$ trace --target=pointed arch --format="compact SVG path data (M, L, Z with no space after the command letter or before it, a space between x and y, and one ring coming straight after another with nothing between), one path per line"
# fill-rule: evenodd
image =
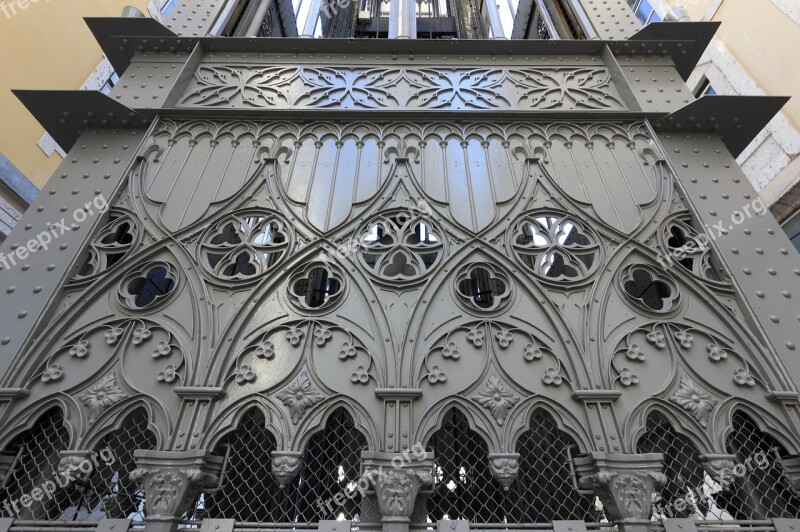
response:
M55 484L55 473L58 469L61 457L60 453L68 449L70 445L69 432L65 426L63 411L57 407L51 407L44 411L28 429L18 434L5 448L0 456L12 463L4 483L0 489L0 500L15 501L50 482L53 487L54 496L35 501L28 507L20 506L17 518L28 520L60 520L64 510L70 505L65 491Z
M595 522L600 520L601 515L594 504L594 498L581 493L577 489L577 480L574 475L571 461L573 457L581 452L576 440L560 428L556 417L546 408L540 406L530 410L528 429L519 436L516 445L516 451L520 456L519 475L509 489L507 521L519 523L541 523L556 520L582 520Z
M736 410L732 416L731 431L727 438L727 451L736 457L737 467L734 471L735 479L724 501L726 510L736 519L800 518L800 496L787 474L781 459L789 454L777 438L762 430L754 419L742 410Z

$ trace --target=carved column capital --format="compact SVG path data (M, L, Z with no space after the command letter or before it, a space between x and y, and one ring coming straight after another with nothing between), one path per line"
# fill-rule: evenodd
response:
M795 490L800 492L800 456L793 456L795 457L783 458L781 461L788 477L791 480Z
M174 531L177 527L177 520L189 510L200 490L215 486L218 480L217 474L222 463L223 458L207 454L203 451L182 452L137 450L133 453L137 467L130 475L133 480L140 481L144 488L148 531L163 532Z
M433 453L425 453L425 457L409 454L370 452L366 451L362 453L364 478L373 486L382 516L383 532L407 532L415 501L421 487L432 483Z
M637 454L608 454L594 451L587 456L575 459L576 472L579 477L580 488L593 490L603 503L605 511L610 520L619 524L626 530L646 529L652 510L652 492L664 485L667 479L663 472L663 455L659 453Z
M714 481L718 483L723 490L728 490L736 477L734 469L737 463L737 459L736 455L722 454L703 454L698 457L704 469Z
M490 470L494 478L507 490L518 477L520 462L520 454L516 453L490 453L488 456Z
M273 477L281 488L284 487L296 477L300 470L302 459L302 452L290 451L274 451L271 453L272 459L272 473Z

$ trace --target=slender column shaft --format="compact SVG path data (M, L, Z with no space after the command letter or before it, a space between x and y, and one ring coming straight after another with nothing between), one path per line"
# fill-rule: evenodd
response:
M498 39L504 39L505 35L503 29L499 9L497 5L497 0L485 0L491 29L492 30L493 38Z
M311 0L311 6L309 10L307 18L304 25L301 37L314 37L314 34L319 16L320 12L320 0Z
M261 26L265 18L271 2L271 0L259 0L259 4L256 12L244 36L253 37L258 35Z
M389 38L416 38L417 31L416 24L416 0L391 0L390 7L389 34Z

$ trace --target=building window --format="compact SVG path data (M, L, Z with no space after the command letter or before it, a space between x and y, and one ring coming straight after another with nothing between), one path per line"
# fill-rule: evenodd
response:
M659 22L663 20L654 9L649 0L628 0L628 4L635 13L639 21L644 25L654 22Z
M161 10L162 14L164 17L168 17L176 6L176 0L168 0L164 5Z
M695 97L699 98L706 95L717 95L717 92L710 83L708 79L704 77L697 87L694 93Z
M800 252L800 212L797 212L786 222L783 224L783 228L787 235L790 239L795 248Z
M109 78L103 86L99 90L104 94L108 95L116 84L117 84L120 78L114 71Z

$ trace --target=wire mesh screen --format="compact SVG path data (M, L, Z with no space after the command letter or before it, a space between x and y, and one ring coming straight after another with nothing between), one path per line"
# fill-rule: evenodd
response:
M553 520L583 520L596 521L601 517L591 498L582 495L574 489L573 477L570 470L568 449L575 443L559 430L550 416L538 410L532 417L530 428L520 439L517 450L521 456L518 478L508 489L504 489L493 477L488 465L488 447L480 435L470 429L467 420L456 409L449 411L441 429L433 435L427 449L434 452L435 459L433 488L427 499L427 519L432 522L443 519L464 519L476 523L548 523Z
M737 471L731 492L724 492L720 498L722 504L735 519L791 518L800 518L800 499L782 465L780 457L787 455L786 450L775 439L759 430L754 421L743 413L736 413L733 418L733 431L727 440L728 452L737 456L737 462L743 466L740 476Z
M342 517L355 520L359 518L360 493L354 489L360 476L361 451L366 448L366 441L345 409L338 409L329 418L325 428L310 439L304 451L298 476L282 489L271 475L271 454L275 449L275 439L266 428L263 414L255 408L245 414L238 428L221 442L215 453L226 457L220 488L205 493L198 503L197 517L207 517L233 519L239 522L314 522ZM344 498L344 505L336 504ZM350 496L342 498L342 492Z
M30 430L25 431L13 440L3 454L14 457L8 474L0 490L0 501L9 503L0 510L4 516L30 520L61 520L62 508L68 505L64 492L55 484L60 457L59 451L69 448L69 433L63 425L63 416L60 410L56 408L45 413ZM20 504L20 498L46 485L50 493L43 500L34 502L27 507Z
M137 449L154 449L156 438L147 428L148 417L143 409L137 409L125 418L119 429L108 434L94 452L82 457L71 472L58 472L59 451L67 449L69 437L60 411L56 409L49 412L38 421L35 427L18 437L8 449L15 457L5 484L5 493L0 492L0 500L17 501L11 505L16 518L57 521L93 521L105 518L120 518L143 519L144 494L137 484L130 479L130 473L135 467L133 452ZM25 495L42 499L25 507L20 499Z
M637 444L637 453L663 453L664 474L667 478L667 484L653 496L653 516L657 518L666 518L731 519L722 506L718 506L717 500L721 487L705 471L699 459L699 452L688 439L677 433L669 422L661 414L654 413L647 418L646 433L642 435Z
M142 520L144 516L144 492L137 482L131 480L130 474L136 467L133 454L136 449L153 450L156 446L156 437L148 428L148 418L145 410L140 408L135 410L125 418L119 429L111 432L100 442L92 459L94 469L90 476L78 479L67 491L71 504L65 511L64 515L67 520L93 521L105 518Z
M664 472L668 480L665 486L654 495L653 516L657 518L693 518L703 520L752 520L800 516L798 498L782 468L779 457L784 452L774 439L760 431L746 415L737 412L733 419L733 431L728 440L728 452L737 456L734 471L727 471L727 487L714 480L704 469L699 459L699 452L688 439L678 434L667 420L659 414L651 414L647 421L647 431L638 442L637 451L641 453L664 453Z

